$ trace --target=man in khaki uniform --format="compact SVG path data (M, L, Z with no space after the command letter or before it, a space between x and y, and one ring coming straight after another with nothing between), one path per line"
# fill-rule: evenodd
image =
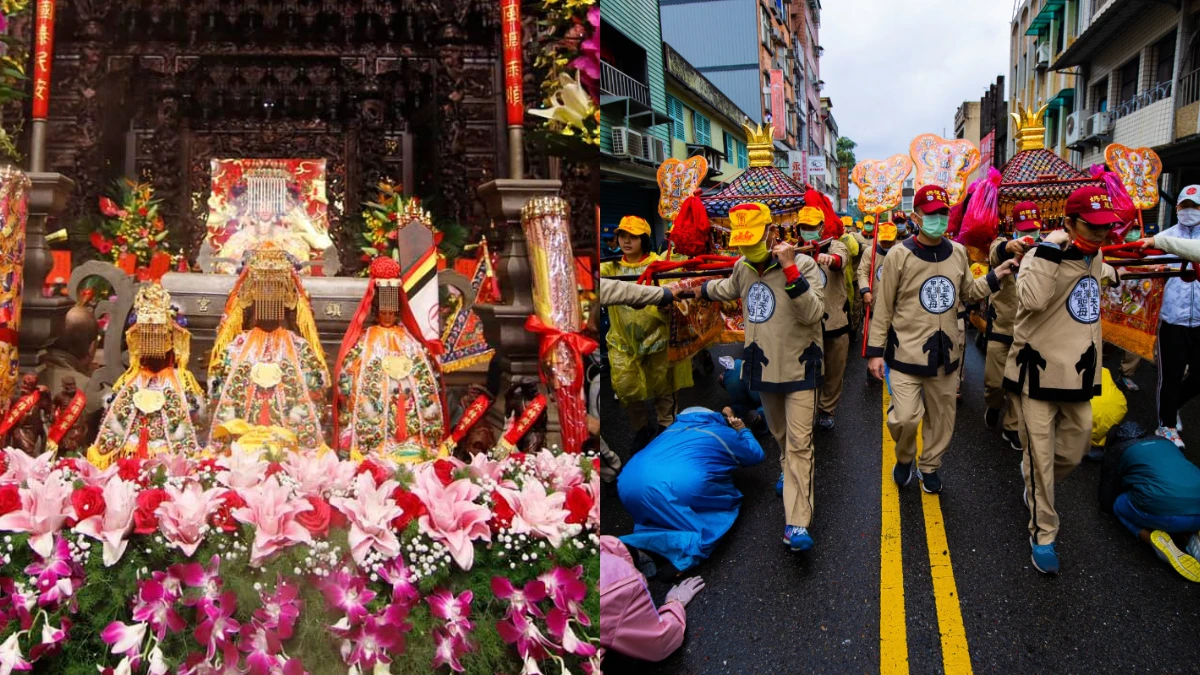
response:
M934 494L942 489L938 471L954 427L956 408L957 369L961 366L965 332L959 316L965 303L975 302L1000 289L1000 280L1012 273L1012 263L1004 263L977 280L971 273L969 257L964 247L943 237L948 223L949 199L943 187L923 186L914 197L914 214L921 226L919 234L894 247L884 261L871 323L867 353L871 375L882 381L887 365L891 405L886 423L896 444L896 463L892 476L901 487L910 483L917 452L916 437L919 426L924 423L924 448L917 473L923 490Z
M813 504L813 424L816 394L821 382L823 359L821 323L825 308L820 267L810 256L797 255L794 245L778 242L769 209L760 202L737 205L728 212L731 225L730 245L738 247L742 255L729 278L706 282L701 290L701 298L722 302L741 298L745 322L745 343L742 376L751 391L760 393L767 424L781 451L784 472L783 491L785 511L784 542L794 551L810 550L814 543L807 529L811 523Z
M1053 232L1022 261L1017 281L1018 302L1014 338L1005 372L1004 387L1019 397L1025 498L1030 510L1029 529L1033 566L1043 573L1056 575L1060 564L1054 547L1060 521L1054 505L1054 485L1076 467L1089 448L1092 426L1091 398L1101 393L1102 341L1100 322L1101 281L1116 282L1114 269L1104 264L1099 248L1120 218L1114 213L1109 196L1103 188L1087 186L1073 191L1066 202L1066 229Z
M823 251L815 251L824 299L823 348L824 354L823 383L819 391L817 409L818 413L817 424L823 430L832 430L834 426L834 414L842 392L842 383L849 343L849 307L843 269L850 257L848 249L841 241L831 240ZM806 245L816 245L824 228L824 214L820 209L806 205L798 215L800 235Z
M988 307L986 336L988 341L985 366L985 425L990 429L998 428L1003 417L1003 436L1013 449L1020 450L1021 446L1018 431L1017 403L1003 387L1005 366L1012 341L1013 329L1017 308L1016 278L1010 275L1001 282L1001 290L991 296ZM1013 235L1011 239L1001 236L992 243L989 254L989 266L995 267L1008 260L1016 260L1018 265L1028 249L1037 244L1042 226L1040 212L1035 202L1019 202L1013 209Z

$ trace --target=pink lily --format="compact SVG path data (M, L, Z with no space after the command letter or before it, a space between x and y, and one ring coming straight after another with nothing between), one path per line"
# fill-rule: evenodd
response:
M279 579L275 594L263 597L263 606L254 612L254 619L265 628L276 630L281 641L291 638L300 609L299 589L295 586Z
M28 487L19 489L22 505L21 509L0 516L0 531L23 532L29 533L29 545L35 552L44 557L48 557L52 548L54 534L60 530L68 514L72 512L69 500L71 489L71 484L65 481L61 471L54 471L45 477L44 481L33 478L27 478Z
M536 604L547 597L546 587L543 582L536 580L528 582L523 589L518 590L509 579L502 577L493 577L491 581L491 588L494 596L503 600L508 600L509 604L508 614L529 614L537 616L543 616L541 611Z
M577 456L569 454L556 455L548 450L544 449L537 454L530 456L535 472L543 479L542 481L558 491L564 491L568 488L583 483L584 479L584 473Z
M580 640L574 633L570 625L570 618L565 611L555 608L548 613L546 619L550 635L561 642L563 650L571 654L586 657L593 655L596 651L596 646L588 642Z
M234 592L230 591L221 595L219 599L206 605L203 610L205 617L203 621L197 625L194 634L196 641L206 647L206 659L211 662L218 649L224 650L227 656L229 655L228 647L232 646L234 637L236 637L241 627L233 617L236 607L236 598ZM233 664L236 665L238 660L237 652L233 651Z
M323 496L328 490L347 489L352 482L356 467L354 462L343 462L338 460L336 453L328 452L321 454L314 451L309 451L302 453L291 453L283 463L283 470L298 483L296 490L299 496Z
M118 475L119 468L115 463L106 469L100 470L89 462L80 460L75 462L76 472L80 480L82 480L85 486L90 486L103 488L114 476Z
M514 512L510 529L516 534L529 534L546 539L549 544L556 548L561 545L565 532L566 522L569 512L564 508L566 492L558 492L547 494L545 486L540 480L526 480L520 491L501 490Z
M474 556L474 539L491 542L491 534L488 524L491 514L487 508L474 502L483 489L466 479L456 480L444 487L431 465L426 465L414 471L414 483L411 490L427 507L427 513L419 517L419 529L431 538L444 544L457 565L465 571L472 568Z
M494 461L489 458L486 453L479 453L472 456L470 464L466 465L472 478L478 480L485 477L503 486L516 486L510 481L506 481L503 476L507 462L501 461Z
M169 498L157 507L155 513L159 520L159 528L168 541L190 557L204 540L201 528L205 526L209 515L216 507L218 494L224 491L220 488L211 488L204 491L198 482L189 481L183 489L169 485L165 488Z
M276 477L272 476L254 489L239 490L248 505L232 511L232 516L240 522L253 525L256 529L251 551L250 565L257 567L278 550L299 543L312 543L312 537L308 530L295 520L296 515L312 509L311 504L303 500L291 500L291 490L281 485Z
M168 631L173 633L184 629L187 625L174 609L174 605L178 598L168 592L160 582L151 579L140 582L139 592L133 606L132 617L135 621L148 623L159 641L164 639Z
M341 497L330 500L331 504L347 516L351 525L348 535L352 556L356 563L362 565L368 553L373 549L391 559L400 554L400 543L390 522L403 512L390 495L399 483L393 480L388 480L377 486L368 471L357 476L354 483L355 497Z
M137 657L145 637L147 626L144 622L127 625L119 621L113 621L101 633L102 640L111 647L111 653L115 655L124 655L130 657Z
M30 479L43 481L49 476L53 469L53 453L46 452L39 456L33 457L22 451L10 448L5 450L7 471L0 475L0 484L7 484L11 483L20 484Z
M24 658L18 640L20 632L14 631L8 637L0 646L0 675L8 675L14 671L28 671L32 669L32 664Z
M126 549L128 537L134 526L133 516L138 489L135 484L117 478L108 480L103 489L104 498L107 508L103 514L86 518L76 524L75 530L103 543L103 561L105 566L112 566L118 562Z
M156 466L161 466L165 469L167 477L185 477L192 476L195 472L195 463L184 454L166 453L162 453L145 461L144 470L148 471Z

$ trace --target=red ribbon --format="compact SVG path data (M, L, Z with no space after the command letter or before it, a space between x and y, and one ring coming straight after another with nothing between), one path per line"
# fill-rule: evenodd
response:
M451 433L449 438L455 443L460 442L487 411L492 403L492 399L486 395L480 395L468 406Z
M86 396L82 389L77 389L76 393L67 407L55 421L50 430L48 436L55 444L59 443L71 427L79 418L83 412L86 405Z
M545 395L538 394L526 407L520 417L514 423L511 429L503 436L503 440L513 446L522 439L537 420L545 411L548 405Z
M576 332L566 332L546 324L536 315L530 315L525 325L526 330L542 335L539 351L539 359L544 363L554 348L561 342L566 344L574 357L575 367L575 375L573 382L575 386L582 386L584 374L584 369L582 357L594 351L598 346L597 342ZM541 368L541 378L543 383L547 383L546 368Z
M36 407L39 402L42 395L42 390L38 389L33 392L19 399L9 410L0 423L0 437L9 433L12 429L28 412Z
M739 258L735 256L726 256L711 254L704 254L687 260L679 261L660 260L650 263L641 274L638 280L639 284L648 284L652 282L654 275L681 269L688 270L713 271L730 269Z

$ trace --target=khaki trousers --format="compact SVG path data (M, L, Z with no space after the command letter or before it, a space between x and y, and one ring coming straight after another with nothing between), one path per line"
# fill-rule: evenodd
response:
M785 511L785 524L808 528L811 522L813 509L813 426L815 411L816 390L809 390L782 394L761 392L761 400L768 427L780 449L781 463L784 479L783 499Z
M1139 355L1129 351L1125 351L1120 366L1121 372L1124 377L1133 378L1140 363L1141 359Z
M891 399L887 420L888 429L896 445L895 449L897 462L904 464L914 461L917 454L917 433L923 423L923 448L918 463L918 469L925 473L930 473L941 467L942 457L949 445L955 422L958 372L927 377L919 377L891 370L888 377Z
M663 427L669 427L674 421L675 395L658 396L651 401L638 401L629 404L626 408L633 431L639 430L649 424L648 403L653 403L657 424Z
M837 337L824 339L824 359L823 384L820 390L818 409L822 412L833 414L836 409L842 395L843 379L847 357L849 341L849 333Z
M1008 391L1003 388L1003 380L1007 357L1009 352L1009 345L996 341L989 340L987 348L985 367L985 390L984 394L986 406L991 409L1003 410L1003 430L1014 431L1018 430L1017 404Z
M1030 510L1029 532L1039 546L1055 542L1059 527L1059 518L1054 506L1055 483L1062 480L1079 464L1089 448L1091 435L1092 414L1090 401L1069 403L1036 400L1022 394L1020 398L1021 418L1020 438L1024 449L1023 472Z

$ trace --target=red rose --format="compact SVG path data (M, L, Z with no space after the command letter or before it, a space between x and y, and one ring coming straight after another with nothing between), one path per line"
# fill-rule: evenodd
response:
M118 235L115 239L116 245L121 246L125 246L127 242L127 238L122 235Z
M412 522L427 512L426 507L416 495L398 486L392 493L392 498L404 512L392 521L392 526L397 530L403 530Z
M600 471L600 459L597 457L592 458L592 467L594 471Z
M234 490L228 490L219 497L220 503L210 518L210 524L214 527L228 533L235 532L241 524L231 515L233 510L247 505L244 499Z
M443 485L447 486L454 481L453 473L454 469L454 465L450 462L443 459L439 459L434 462L434 467L435 473Z
M493 507L493 517L491 527L493 531L509 527L513 518L515 513L511 506L503 496L497 491L492 491Z
M22 502L18 487L14 484L0 485L0 516L22 509Z
M335 529L341 529L349 526L349 520L343 512L335 508L331 508L330 517L330 528Z
M593 504L593 500L588 490L580 486L573 486L567 490L565 504L566 507L569 512L566 522L570 524L577 524L582 525L586 523Z
M129 482L142 483L141 471L142 465L142 460L137 458L130 457L128 458L121 458L117 460L118 470L118 476L123 480Z
M264 478L268 478L277 473L283 470L282 465L278 462L270 462L266 471Z
M8 453L0 448L0 474L4 474L8 472L9 466Z
M365 472L369 472L372 476L377 487L390 478L392 474L382 466L370 460L363 460L356 471L356 476Z
M106 509L106 503L101 489L93 486L85 486L74 491L70 498L78 522L92 516L103 515Z
M332 510L328 502L319 496L310 496L305 498L312 507L309 511L303 512L296 515L296 521L317 538L323 538L327 535L331 524Z
M169 497L165 490L155 488L142 491L138 494L134 513L135 533L140 534L150 534L156 531L158 526L158 519L154 512L161 503L168 501Z

